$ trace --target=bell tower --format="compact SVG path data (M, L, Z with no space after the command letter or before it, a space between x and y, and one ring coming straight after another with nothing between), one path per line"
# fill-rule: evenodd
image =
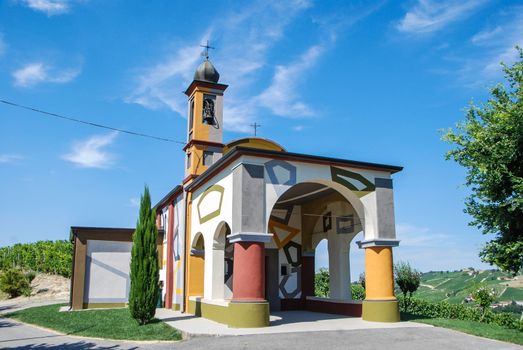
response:
M185 92L188 97L188 118L187 143L183 150L186 152L186 169L185 173L186 179L184 182L188 182L203 172L219 158L223 151L222 135L223 133L223 94L228 85L218 83L220 75L214 66L209 60L208 51L210 47L207 43L204 53L205 59L196 70L194 75L194 79Z

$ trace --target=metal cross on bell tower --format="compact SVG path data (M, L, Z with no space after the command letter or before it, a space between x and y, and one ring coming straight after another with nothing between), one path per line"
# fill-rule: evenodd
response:
M209 49L214 49L216 48L209 45L209 40L207 40L205 45L201 45L199 46L204 48L204 50L201 54L207 61L209 58Z

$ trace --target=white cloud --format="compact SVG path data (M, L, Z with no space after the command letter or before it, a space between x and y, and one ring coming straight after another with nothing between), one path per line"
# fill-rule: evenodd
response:
M475 44L479 44L484 43L489 41L495 37L503 31L502 27L500 26L495 27L497 28L484 30L477 33L471 38L471 42Z
M14 85L20 87L30 87L42 83L66 83L71 81L77 77L80 73L80 69L71 69L57 70L41 62L35 62L26 65L13 72L12 75L14 79Z
M23 157L19 155L15 154L0 154L0 163L10 163L23 159Z
M67 13L70 9L69 1L65 0L23 0L22 3L33 10L46 13L49 16Z
M436 245L440 245L445 243L449 240L449 236L445 234L432 232L429 228L424 227L420 227L415 225L403 223L398 223L396 226L397 232L397 236L401 241L401 246L414 247L432 247Z
M274 44L283 38L284 30L289 23L311 5L309 1L295 0L290 2L272 1L259 1L227 15L221 16L205 30L204 34L196 44L181 46L174 52L154 66L142 70L136 79L137 85L126 99L127 102L140 104L145 107L154 109L166 106L185 117L186 113L186 100L183 95L174 93L176 91L183 91L189 84L197 64L201 61L199 44L212 36L219 38L220 48L211 59L230 87L227 92L227 98L224 108L224 127L229 130L246 132L250 129L249 125L255 118L259 106L251 89L257 73L267 65L267 53ZM298 102L294 100L294 109L305 109Z
M137 76L137 85L130 95L125 100L129 103L136 103L150 109L157 109L166 106L185 117L186 110L182 94L175 92L182 91L187 87L189 79L191 79L196 63L200 61L201 46L197 45L181 47L173 54L154 66L146 69ZM205 34L200 42L207 40L209 34Z
M442 29L451 23L467 17L476 9L482 5L488 0L418 0L415 4L405 15L402 20L398 23L397 28L401 32L417 34L428 33L434 32Z
M474 45L469 50L475 53L469 57L463 59L459 71L459 77L468 87L479 87L484 88L488 85L492 85L502 76L501 62L510 65L518 59L518 53L514 46L523 46L523 6L515 6L497 14L492 21L499 23L497 26L484 28L470 38L470 42ZM479 52L474 52L473 50L479 50Z
M89 138L87 140L75 142L70 153L63 155L62 158L75 164L76 166L84 168L109 168L113 162L113 155L106 151L104 148L112 143L118 134L119 133L115 131L108 134L102 135L96 135Z
M276 115L295 118L314 115L314 113L310 107L298 99L296 95L296 85L302 81L304 77L304 72L306 72L313 66L324 49L322 46L316 45L309 48L298 60L287 65L281 65L277 66L271 84L257 98L261 105L271 110Z
M140 207L140 200L141 199L137 198L134 197L129 199L129 204L127 204L131 207L138 208Z

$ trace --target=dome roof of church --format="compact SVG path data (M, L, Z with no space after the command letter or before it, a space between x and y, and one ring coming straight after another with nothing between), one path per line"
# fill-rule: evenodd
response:
M207 59L205 61L201 63L199 67L196 70L194 76L194 80L216 83L218 82L220 75L216 69L211 62Z
M232 141L225 145L223 151L224 155L230 151L235 147L242 147L258 149L270 150L282 152L287 152L282 146L275 142L264 138L256 137L246 137L248 138L243 138Z

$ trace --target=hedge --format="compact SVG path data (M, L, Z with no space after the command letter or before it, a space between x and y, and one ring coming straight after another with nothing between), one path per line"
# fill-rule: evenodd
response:
M415 298L411 298L406 311L403 302L399 302L401 311L414 315L432 318L454 319L475 321L498 325L507 328L523 331L523 321L521 321L513 314L504 312L500 313L496 313L488 309L482 319L482 311L477 307L461 304L451 304L445 301L437 302L431 302L421 299ZM398 299L404 300L400 296Z
M6 270L12 268L18 268L40 272L56 274L66 277L71 277L72 257L72 245L69 241L63 240L55 241L40 241L32 243L20 243L12 246L0 248L0 270Z

